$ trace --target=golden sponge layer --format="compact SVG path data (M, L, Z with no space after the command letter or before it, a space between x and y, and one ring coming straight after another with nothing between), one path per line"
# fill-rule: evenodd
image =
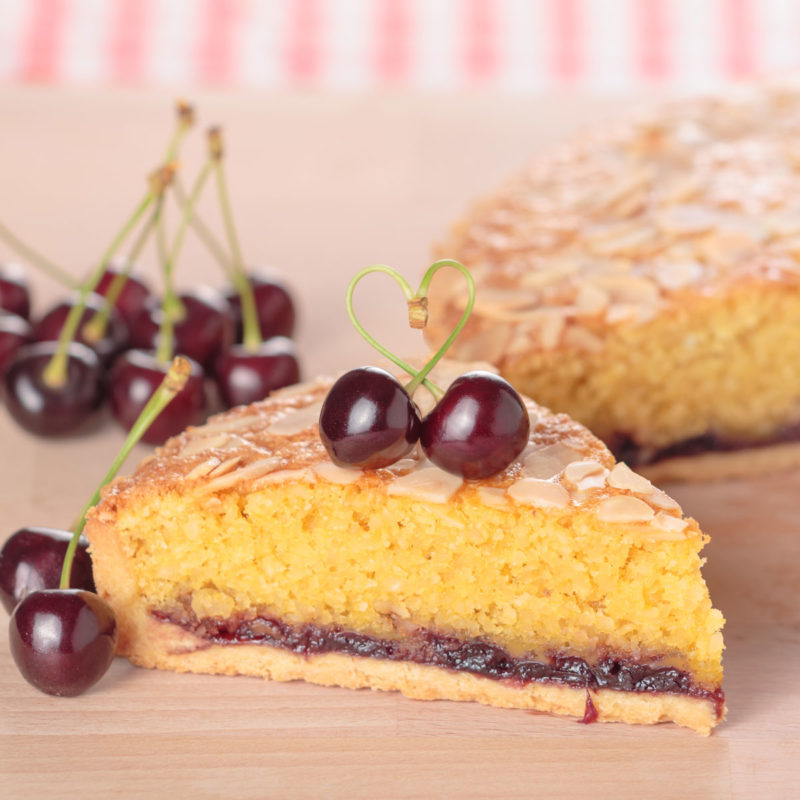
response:
M465 638L487 638L517 656L547 657L547 653L574 654L592 661L607 653L623 654L688 671L701 686L716 687L721 681L722 616L712 608L700 571L701 534L697 531L678 541L643 543L640 526L600 523L589 514L544 511L512 506L506 509L483 507L466 491L449 504L429 504L402 497L390 497L354 486L296 482L242 494L229 493L208 504L206 496L174 492L145 495L115 511L114 532L129 570L126 590L154 608L169 611L188 595L196 616L226 618L240 610L256 610L293 624L339 625L346 629L383 638L400 636L405 627L419 627ZM92 548L100 554L98 583L113 594L120 590L119 576L102 576L102 540L92 536Z

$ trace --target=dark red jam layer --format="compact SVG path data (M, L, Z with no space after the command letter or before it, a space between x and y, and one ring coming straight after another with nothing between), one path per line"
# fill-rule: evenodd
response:
M478 639L464 640L420 628L404 639L381 639L333 627L309 625L294 627L272 618L260 617L253 619L197 619L189 610L173 613L151 611L157 619L178 625L202 639L218 644L261 644L285 649L297 654L309 656L328 653L411 662L471 673L487 678L524 684L535 681L592 689L609 689L640 693L649 692L688 695L714 702L718 719L724 710L724 695L721 689L709 690L696 685L688 674L673 668L637 663L627 658L608 656L595 665L575 656L552 655L548 663L524 658L515 658L498 646Z
M728 438L712 433L708 433L682 441L660 449L639 444L633 437L623 433L617 433L610 437L607 445L618 461L624 461L631 467L644 466L672 458L702 455L711 452L726 453L796 442L800 442L800 423L785 427L776 435L754 439L742 439Z

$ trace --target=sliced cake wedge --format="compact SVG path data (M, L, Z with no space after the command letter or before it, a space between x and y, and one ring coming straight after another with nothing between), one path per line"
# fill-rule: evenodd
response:
M266 401L227 412L170 440L134 472L107 487L86 528L99 593L114 607L120 630L120 653L141 666L182 671L252 675L281 681L301 679L319 684L397 690L412 698L462 700L569 715L587 721L674 722L706 734L723 718L721 613L713 608L702 576L700 552L707 538L670 497L620 463L582 425L528 401L531 440L519 459L494 477L470 482L435 467L417 452L387 468L365 471L334 466L318 437L319 408L332 381L322 379L277 393Z

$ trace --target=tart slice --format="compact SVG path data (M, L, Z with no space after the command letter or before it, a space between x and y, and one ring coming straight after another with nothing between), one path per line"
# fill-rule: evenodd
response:
M417 453L378 470L346 469L332 464L318 434L318 413L331 381L321 380L277 393L262 402L225 413L170 440L130 476L111 483L86 525L98 591L115 609L120 631L119 652L141 666L193 672L253 675L283 681L300 679L320 684L401 691L412 698L463 700L570 715L586 721L675 722L706 734L723 718L721 613L713 608L701 572L700 551L707 539L672 499L613 458L603 445L578 423L525 400L531 420L530 442L515 463L491 478L471 482L437 468Z
M798 198L800 90L760 89L729 98L683 101L576 138L543 155L470 210L437 250L464 263L472 272L478 292L475 310L448 356L492 362L518 390L588 426L622 460L655 481L715 479L800 466L800 202ZM460 283L438 278L432 286L430 340L435 346L449 334L465 305Z

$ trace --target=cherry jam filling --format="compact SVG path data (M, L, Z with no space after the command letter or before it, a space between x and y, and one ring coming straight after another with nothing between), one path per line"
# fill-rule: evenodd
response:
M536 681L588 689L610 689L629 692L680 694L708 700L714 703L717 717L721 717L724 707L724 694L721 689L710 690L694 683L690 675L675 668L639 663L625 656L610 654L594 665L579 657L553 653L548 663L526 658L516 658L497 645L477 639L465 640L421 628L404 639L383 639L345 630L337 626L325 627L313 625L292 626L272 617L196 618L186 601L183 609L174 612L151 610L152 616L160 621L172 623L211 643L225 645L258 644L281 648L305 656L335 653L396 661L406 661L469 673L522 685Z

